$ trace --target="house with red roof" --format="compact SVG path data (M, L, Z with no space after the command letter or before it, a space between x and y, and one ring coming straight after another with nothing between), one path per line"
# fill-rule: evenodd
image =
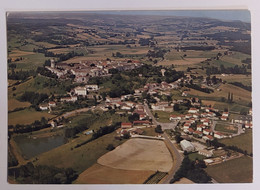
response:
M123 129L127 129L132 128L132 123L121 123L121 128Z

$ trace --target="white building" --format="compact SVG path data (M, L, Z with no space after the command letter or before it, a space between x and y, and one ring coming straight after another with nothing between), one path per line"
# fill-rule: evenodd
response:
M182 140L180 143L181 146L184 151L191 152L195 150L195 149L194 145L190 142L186 140Z
M92 85L86 85L87 90L92 91L97 91L99 89L98 85L94 84Z
M202 149L203 150L200 150L199 149L198 154L203 155L207 157L212 157L213 155L212 151L210 151Z
M81 87L79 86L74 89L76 95L80 95L85 96L87 95L87 88L85 87Z

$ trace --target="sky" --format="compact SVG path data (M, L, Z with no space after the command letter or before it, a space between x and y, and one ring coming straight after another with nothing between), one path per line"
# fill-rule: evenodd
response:
M156 15L173 16L177 16L198 17L202 17L211 18L228 21L235 20L237 20L250 23L251 21L250 11L249 11L245 9L243 10L177 10L155 11L157 10L151 11L139 11L141 10L135 11L90 11L90 12L102 14L109 14L128 15Z

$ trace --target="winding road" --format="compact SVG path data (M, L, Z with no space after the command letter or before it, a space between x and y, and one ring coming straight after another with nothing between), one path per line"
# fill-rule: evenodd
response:
M169 184L171 179L172 179L177 170L180 168L183 158L183 157L175 146L171 141L166 133L163 134L164 140L164 141L171 154L173 158L173 165L171 169L168 173L168 175L167 177L163 179L162 183L165 184ZM144 105L145 110L147 114L152 120L155 125L161 125L163 130L171 128L175 128L177 125L177 123L161 123L156 120L150 110L146 102Z

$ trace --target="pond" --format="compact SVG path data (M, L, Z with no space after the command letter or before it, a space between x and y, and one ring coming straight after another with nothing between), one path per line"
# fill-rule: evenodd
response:
M29 136L22 135L20 136L16 136L14 139L22 154L22 155L25 159L29 159L40 154L48 151L62 145L66 143L66 138L63 137L65 136L55 136L42 138L38 138L34 139L35 138L29 138Z

